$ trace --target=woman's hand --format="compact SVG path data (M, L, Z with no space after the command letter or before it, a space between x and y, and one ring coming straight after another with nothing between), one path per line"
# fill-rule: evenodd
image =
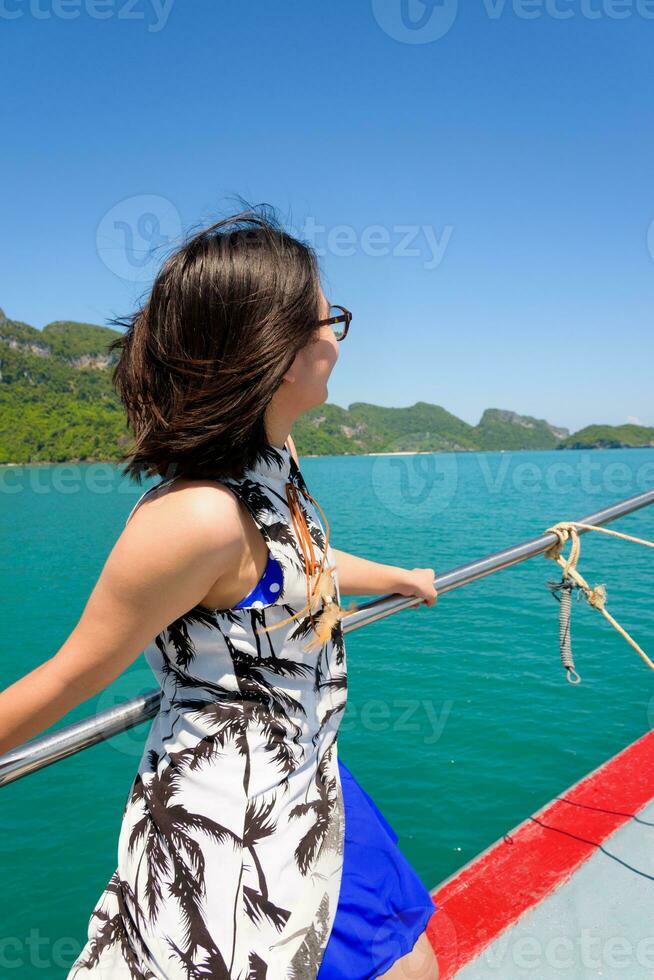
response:
M422 601L414 604L409 608L415 608L424 604L430 607L434 605L437 599L437 593L433 585L436 574L434 568L415 568L411 570L406 570L394 591L403 596L418 596Z

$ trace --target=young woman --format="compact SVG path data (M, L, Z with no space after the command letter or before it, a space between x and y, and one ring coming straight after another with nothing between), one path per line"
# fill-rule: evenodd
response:
M383 565L332 549L319 506L307 489L289 430L300 415L327 398L327 382L352 315L330 307L322 290L315 252L280 229L276 218L249 209L193 235L163 264L147 300L125 323L126 332L111 346L121 352L113 378L135 437L126 473L162 478L136 502L74 629L57 654L0 694L0 752L5 752L49 727L73 707L104 689L144 650L163 695L123 810L117 867L90 916L87 941L67 976L72 980L91 978L277 980L296 978L436 978L437 964L423 930L435 908L423 884L396 846L397 834L337 756L337 734L348 696L340 594L400 593L432 606L434 570Z

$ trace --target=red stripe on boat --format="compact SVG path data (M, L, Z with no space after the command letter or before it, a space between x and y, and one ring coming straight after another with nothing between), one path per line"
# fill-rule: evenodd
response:
M430 892L439 907L429 921L427 933L439 960L439 980L447 980L477 956L525 912L537 904L570 877L610 835L629 820L654 797L654 730L647 733L526 820L455 874Z

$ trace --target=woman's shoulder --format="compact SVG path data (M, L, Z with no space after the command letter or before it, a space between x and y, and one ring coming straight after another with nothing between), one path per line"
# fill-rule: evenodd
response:
M211 542L225 545L234 542L239 543L242 539L242 522L238 498L228 486L217 480L176 477L149 488L136 503L125 522L126 526L136 522L144 529L152 533L173 531L206 535Z
M151 637L157 636L162 624L167 625L201 601L220 578L232 576L240 561L245 537L238 510L239 504L221 484L213 480L188 480L179 478L154 485L130 516L118 537L106 561L98 583L99 595L108 597L109 608L118 610L116 615L131 623L135 611L142 616Z

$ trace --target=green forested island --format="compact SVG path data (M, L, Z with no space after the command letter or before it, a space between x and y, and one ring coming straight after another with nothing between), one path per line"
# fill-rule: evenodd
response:
M117 460L131 442L123 408L111 384L111 371L117 355L107 353L107 346L119 333L105 326L57 320L40 330L22 322L8 319L0 309L0 464L12 463ZM644 447L654 447L654 428L630 424L618 426L593 425L573 433L542 420L495 408L486 409L478 425L472 426L439 406L422 401L406 408L388 408L357 401L346 408L326 403L316 407L297 421L292 431L299 455L358 454L377 452L512 450Z

